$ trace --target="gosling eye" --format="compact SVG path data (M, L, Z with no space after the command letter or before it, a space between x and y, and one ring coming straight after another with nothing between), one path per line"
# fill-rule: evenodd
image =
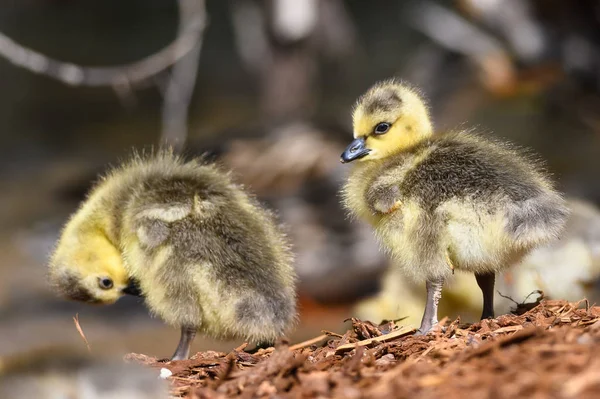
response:
M381 122L383 123L380 123L375 127L374 132L377 135L385 134L389 130L391 126L390 124L386 122Z
M99 277L98 279L98 283L100 288L106 290L111 289L113 286L113 280L107 277Z

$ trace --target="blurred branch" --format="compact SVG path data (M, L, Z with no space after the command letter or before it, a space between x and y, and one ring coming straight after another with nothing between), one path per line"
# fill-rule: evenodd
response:
M189 52L176 62L172 68L165 92L162 114L162 124L161 143L170 145L177 151L181 150L187 138L187 129L188 111L195 85L203 39L203 35L198 32L195 42ZM185 36L190 26L194 25L199 15L204 26L205 22L205 0L179 0L179 37Z
M232 14L232 22L236 47L244 64L254 73L258 73L272 61L273 54L268 41L265 26L265 19L259 5L255 1L241 0L230 0L230 6Z
M490 29L498 33L509 45L512 51L521 61L532 62L538 61L543 57L548 43L541 24L535 18L534 12L531 1L513 0L497 1L475 0L462 0L459 4L466 14L482 22Z
M478 58L486 55L492 53L504 52L503 46L497 39L489 35L453 11L438 4L427 1L419 3L413 14L414 18L413 27L418 30L443 47L469 57Z
M21 45L0 32L0 55L15 65L26 69L32 72L50 77L72 86L109 86L126 83L131 84L145 80L165 70L194 49L200 38L205 25L205 16L203 12L203 7L198 7L197 13L186 18L188 22L175 41L161 50L139 61L133 63L109 67L96 67L82 66L49 58L45 55ZM179 0L180 6L183 8L184 0Z
M170 67L173 67L164 93L164 98L161 143L171 145L176 151L180 150L187 136L187 121L188 109L195 83L204 30L206 26L205 0L178 0L179 10L179 25L177 39L161 50L143 59L133 63L109 67L94 67L78 65L53 59L19 44L0 32L0 55L15 65L35 73L53 78L68 85L93 87L112 86L123 104L130 104L135 100L131 93L131 87L153 78Z
M487 33L453 11L436 3L428 1L422 1L414 10L412 14L412 26L443 48L468 57L478 68L481 74L482 83L493 92L499 94L510 91L514 85L515 75L514 67L506 48L499 40Z

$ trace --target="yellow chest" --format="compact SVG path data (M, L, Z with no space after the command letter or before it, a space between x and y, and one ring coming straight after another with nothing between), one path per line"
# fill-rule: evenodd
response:
M345 207L352 215L369 223L375 225L380 221L381 216L376 214L371 211L366 200L366 193L373 181L376 170L375 165L363 165L359 164L354 167L350 173L342 192L343 203Z
M401 184L407 174L416 164L422 160L424 154L401 154L401 162L394 158L384 161L373 161L361 163L354 166L343 189L343 198L345 207L355 216L366 221L375 226L379 224L382 220L386 220L389 215L385 215L374 212L369 205L367 201L367 192L372 186Z

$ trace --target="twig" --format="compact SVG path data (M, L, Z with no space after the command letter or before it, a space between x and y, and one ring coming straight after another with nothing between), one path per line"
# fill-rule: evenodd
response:
M424 351L415 359L415 363L417 363L420 361L428 354L434 349L435 349L435 345L434 344L430 344L430 346Z
M525 304L528 299L533 295L536 294L540 295L540 298L537 299L536 302L542 298L542 300L544 296L544 292L541 290L535 290L533 291L527 295L523 301L523 304Z
M464 356L464 360L485 355L495 348L501 348L524 341L539 335L543 333L543 329L536 327L531 327L526 329L522 329L510 335L502 337L496 340L488 342L468 352Z
M519 303L509 296L507 295L502 294L500 291L497 291L498 295L501 296L501 297L511 301L512 302L516 305L518 306L522 304L523 303Z
M205 15L201 12L191 13L186 18L187 24L179 30L179 34L175 41L154 54L133 63L109 67L103 67L83 66L54 59L20 44L0 32L0 55L15 65L26 69L34 73L50 77L72 86L87 86L96 87L138 83L158 74L177 62L196 48L205 26ZM181 8L187 8L182 5L187 0L179 0ZM193 9L189 11L198 11Z
M323 334L321 335L316 337L297 344L290 346L290 348L289 349L293 351L294 350L302 349L324 340L328 338L328 334Z
M199 61L203 40L202 32L198 30L194 43L189 52L176 62L172 68L165 92L162 115L161 143L172 147L176 152L180 152L187 138L187 129L188 111L195 85ZM179 11L180 25L178 36L184 35L190 25L194 24L195 19L199 18L203 27L206 21L205 0L179 0Z
M176 152L180 151L187 137L187 124L188 110L195 84L204 30L207 24L205 8L205 0L178 0L180 20L177 37L174 42L152 55L133 63L109 67L101 67L83 66L54 59L20 44L0 32L0 55L15 65L34 73L50 77L68 85L93 87L112 86L122 104L131 106L135 101L131 88L157 75L172 66L172 70L164 94L164 101L162 115L162 124L161 143L172 147Z
M234 349L235 352L240 352L244 350L248 345L248 344L249 343L245 342L243 343L239 346Z
M258 3L253 1L241 0L229 0L232 16L232 24L236 48L242 60L251 72L257 73L266 67L271 60L273 56L264 27L265 23L265 17L262 13Z
M413 328L403 327L398 330L392 332L381 336L343 345L337 347L335 351L337 354L349 351L361 346L366 346L370 345L374 343L380 343L389 341L399 337L407 335L415 332L417 330Z
M514 332L522 330L524 327L521 325L517 325L513 326L507 326L499 328L495 330L493 330L488 333L484 333L483 335L490 334L497 334Z
M445 48L470 57L477 58L493 53L504 52L502 44L496 39L451 10L437 3L429 1L423 1L418 3L411 16L411 24L414 28L427 36L435 42Z
M75 317L73 317L74 323L76 328L86 345L89 353L90 352L91 354L91 348L89 343L87 339L84 334L79 322L78 314L77 313Z
M340 334L326 330L321 330L322 333L326 335L335 337L339 338L343 338L343 336L344 335Z

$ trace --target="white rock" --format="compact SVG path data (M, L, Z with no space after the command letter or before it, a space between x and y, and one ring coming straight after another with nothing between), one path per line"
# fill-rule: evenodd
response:
M171 376L172 376L172 372L169 369L165 368L161 368L160 373L160 378L165 379Z

